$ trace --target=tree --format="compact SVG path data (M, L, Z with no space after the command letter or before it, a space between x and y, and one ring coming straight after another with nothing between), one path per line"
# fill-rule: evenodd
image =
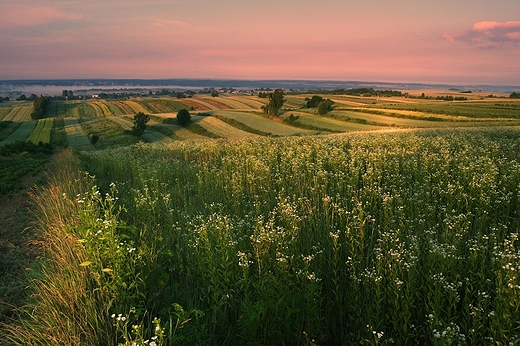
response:
M310 99L306 98L307 103L306 104L307 108L313 108L318 107L318 106L323 100L323 98L321 96L315 95Z
M141 136L144 132L146 128L146 125L150 119L150 116L142 112L138 112L138 113L134 115L134 125L132 129L133 134L137 136Z
M330 107L334 104L334 101L327 99L322 101L321 101L318 106L318 113L322 115L326 113L333 108Z
M520 93L519 93L514 92L510 94L510 98L520 98Z
M49 98L44 96L40 96L35 98L33 104L33 109L31 113L31 118L34 120L40 119L44 117L47 111L48 104L49 102Z
M270 99L269 100L268 104L262 107L263 110L266 114L271 115L277 116L279 111L281 108L284 102L283 95L283 91L280 89L276 89L273 93L269 93L268 98Z
M213 97L218 97L219 95L217 91L213 91L211 95Z
M188 124L189 121L190 123L191 117L191 116L188 110L186 109L181 109L177 114L177 121L180 126L184 126Z

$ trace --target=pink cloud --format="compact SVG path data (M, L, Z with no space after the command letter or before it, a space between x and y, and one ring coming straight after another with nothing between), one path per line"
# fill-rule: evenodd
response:
M50 6L38 5L33 6L21 4L0 4L0 28L20 27L46 24L58 21L68 21L81 19L83 16L79 14L70 13L66 13Z
M462 41L481 48L497 48L499 43L501 45L506 44L520 40L520 21L497 22L495 21L482 21L474 24L472 28L464 33L458 34L445 33L441 36L449 42Z
M513 40L520 40L520 31L516 31L514 32L510 32L506 34L507 37Z

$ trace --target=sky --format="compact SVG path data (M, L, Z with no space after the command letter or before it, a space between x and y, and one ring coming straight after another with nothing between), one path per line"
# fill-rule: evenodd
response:
M395 0L106 0L0 0L0 79L58 79L113 78L165 79L173 78L244 79L281 79L463 84L520 85L520 0Z

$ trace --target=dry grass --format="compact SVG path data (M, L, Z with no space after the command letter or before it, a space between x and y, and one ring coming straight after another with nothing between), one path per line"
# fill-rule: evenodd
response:
M4 337L15 345L99 345L99 341L107 345L110 338L102 333L110 328L109 317L99 313L101 308L108 303L100 292L94 292L89 288L93 279L78 264L85 260L84 253L77 238L68 230L78 222L75 218L79 205L73 203L76 195L85 189L80 173L79 160L69 151L63 151L54 158L48 185L31 195L37 215L37 229L41 232L46 256L31 283L32 299L20 312L22 318L19 323L3 326Z

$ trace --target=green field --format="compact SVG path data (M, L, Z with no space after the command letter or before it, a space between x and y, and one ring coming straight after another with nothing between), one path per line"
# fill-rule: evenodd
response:
M54 118L47 118L38 120L36 126L29 136L28 136L26 140L38 144L39 142L46 143L50 143L51 135L51 131L53 127Z
M27 121L22 123L10 136L1 142L0 141L0 145L3 145L11 143L18 141L25 141L29 135L33 132L34 128L36 127L37 121L33 120L29 121Z
M19 312L21 321L6 328L8 337L21 345L52 344L55 340L68 345L191 345L476 345L516 345L520 340L520 135L519 102L505 99L450 103L402 98L383 99L330 95L336 102L326 115L304 106L306 95L288 95L279 117L266 117L259 108L267 101L249 96L194 97L190 99L144 98L115 101L91 101L63 102L61 121L70 148L56 155L48 185L35 194L34 203L48 253L36 269L30 289L32 300ZM133 113L143 110L153 115L142 137L131 135ZM191 123L184 127L175 124L176 107L193 107ZM56 119L50 118L33 124L35 136ZM30 126L26 120L8 139Z

